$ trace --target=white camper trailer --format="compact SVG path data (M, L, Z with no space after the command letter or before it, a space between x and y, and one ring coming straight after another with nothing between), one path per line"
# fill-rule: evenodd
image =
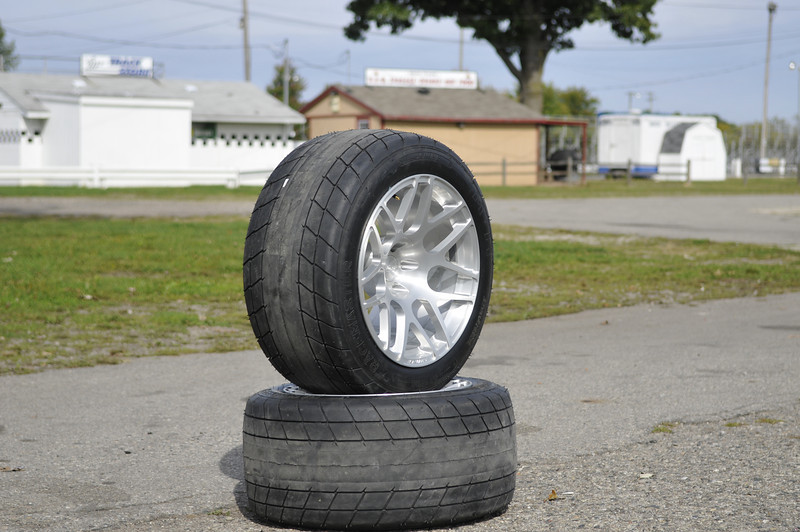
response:
M597 140L599 173L610 175L623 175L629 171L635 176L666 180L685 180L689 167L692 180L724 180L727 157L721 133L716 125L716 118L709 116L685 116L677 115L600 113L598 117Z

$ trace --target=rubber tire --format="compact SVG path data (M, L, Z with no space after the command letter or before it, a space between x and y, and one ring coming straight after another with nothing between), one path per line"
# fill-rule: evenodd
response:
M286 379L314 393L349 394L438 390L457 374L470 355L483 325L491 294L493 260L492 237L488 212L479 188L467 166L449 149L435 140L414 134L387 130L354 130L329 134L304 143L287 156L271 175L255 203L245 243L243 267L244 294L249 318L258 343L272 364ZM480 275L475 305L462 335L445 356L425 367L403 367L385 356L371 336L361 312L356 269L361 233L370 213L385 192L405 177L423 173L438 175L455 187L470 209L478 235Z
M289 384L259 392L248 399L244 417L243 440L244 472L249 509L261 520L288 527L365 530L400 529L448 526L502 513L511 502L515 486L516 464L515 421L508 390L486 380L470 379L471 387L422 393L347 396L337 395L292 394Z

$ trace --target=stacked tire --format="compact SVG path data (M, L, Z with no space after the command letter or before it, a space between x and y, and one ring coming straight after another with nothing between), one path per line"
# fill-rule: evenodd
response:
M290 383L257 393L246 402L243 433L244 471L250 510L259 518L284 526L332 529L390 530L454 525L501 513L511 502L515 485L516 449L513 407L507 389L482 379L456 377L475 345L485 318L491 291L493 258L491 229L485 203L470 170L449 148L427 137L388 130L355 130L326 135L304 143L287 156L269 177L254 207L245 244L243 275L248 316L259 344L271 363Z

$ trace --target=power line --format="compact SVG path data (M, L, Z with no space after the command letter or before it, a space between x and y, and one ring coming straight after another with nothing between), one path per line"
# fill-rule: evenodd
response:
M655 51L692 50L707 48L730 47L743 45L760 44L764 42L763 36L745 40L741 39L718 41L708 41L686 42L681 44L651 45L629 47L611 46L576 46L568 51L585 51L592 52L599 51L630 52ZM775 40L791 40L800 39L800 34L795 32L772 38Z
M731 5L730 3L722 4L715 4L699 2L686 3L678 2L663 3L663 7L699 8L706 9L735 10L752 10L763 11L765 7L761 4L755 5L751 2L746 5ZM800 11L800 7L786 7L780 6L781 11Z
M718 76L723 75L753 67L763 65L763 60L755 60L747 63L715 70L704 70L703 72L690 74L683 76L643 82L635 82L624 84L588 89L593 92L600 92L627 89L635 89L639 87L646 87L658 85L662 85ZM797 52L790 52L776 57L782 59L795 56Z
M136 5L151 1L152 0L126 0L126 1L99 7L88 8L79 10L67 11L58 13L44 14L38 14L34 16L8 20L4 21L14 24L20 22L36 21L75 16L90 13L95 13L101 11L114 9Z

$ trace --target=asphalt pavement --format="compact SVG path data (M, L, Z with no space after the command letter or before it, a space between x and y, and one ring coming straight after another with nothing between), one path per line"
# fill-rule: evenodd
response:
M512 224L549 228L681 238L706 238L711 240L771 244L800 249L800 194L792 195L695 196L673 197L556 199L518 200L514 199L488 199L487 204L493 223ZM254 201L191 201L110 199L79 197L69 198L41 197L0 197L0 216L88 216L130 218L142 216L181 217L214 215L225 216L250 216Z
M800 530L800 292L786 295L716 301L696 305L644 306L598 310L532 321L487 325L462 375L497 381L510 389L516 415L519 471L514 502L504 515L458 528L465 531L602 529L607 530ZM247 396L283 381L259 351L134 359L117 366L56 370L0 378L0 530L276 530L252 520L245 507L241 451L242 413ZM750 213L727 216L754 230L760 243L800 247L800 197L771 196L745 205L713 198L686 211ZM488 202L495 221L544 225L540 218L515 216L512 207L550 217L553 212L572 213L571 200L535 200L525 204ZM574 210L586 213L590 204L600 207L584 228L606 231L599 222L615 224L623 217L602 200L590 200ZM690 238L722 238L715 214L703 228L702 219L687 214L678 225L697 226ZM668 217L675 204L666 197L649 205L649 218ZM646 222L642 234L666 224ZM637 198L616 209L634 207ZM561 201L563 209L544 206Z

